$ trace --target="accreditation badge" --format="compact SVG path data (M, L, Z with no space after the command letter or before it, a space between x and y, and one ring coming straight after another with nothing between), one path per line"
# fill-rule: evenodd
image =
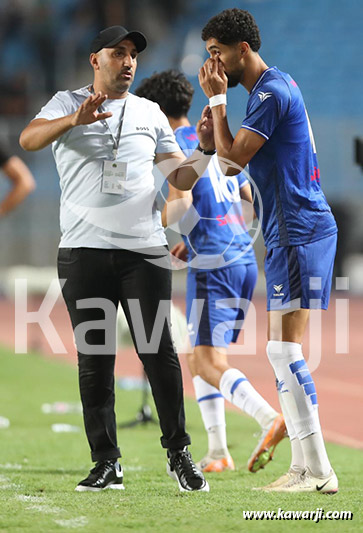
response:
M122 194L124 190L123 184L127 178L127 163L113 160L104 160L103 163L102 181L101 190L102 193L115 194Z

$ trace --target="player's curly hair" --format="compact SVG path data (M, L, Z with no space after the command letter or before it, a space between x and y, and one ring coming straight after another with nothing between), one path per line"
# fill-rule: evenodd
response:
M190 108L194 90L192 85L180 71L176 70L168 70L160 73L155 73L149 78L143 79L135 92L137 96L146 98L154 102L158 103L166 115L176 119L186 115Z
M248 43L253 51L257 52L261 46L261 42L259 30L254 18L248 11L243 10L236 8L231 9L227 9L215 16L211 18L202 30L202 39L206 41L211 38L214 38L222 44L229 45L244 41Z

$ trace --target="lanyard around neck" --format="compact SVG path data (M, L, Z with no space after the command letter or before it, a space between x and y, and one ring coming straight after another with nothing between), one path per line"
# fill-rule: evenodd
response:
M114 159L116 159L120 141L122 130L124 116L127 102L127 97L125 103L122 109L120 117L118 129L116 138L110 128L108 123L105 119L100 122L108 129L111 136L113 144L113 151L112 149ZM106 111L102 104L98 107L98 111L102 113L106 112ZM91 86L87 89L93 94L95 94L93 86Z

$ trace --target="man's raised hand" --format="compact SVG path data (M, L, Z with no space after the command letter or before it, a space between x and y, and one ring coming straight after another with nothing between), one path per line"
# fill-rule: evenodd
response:
M98 109L103 103L107 99L107 95L104 95L100 92L89 96L81 105L78 109L73 115L72 126L83 125L91 124L98 121L103 120L112 116L112 112L103 112L99 113Z
M228 80L221 62L218 58L208 58L203 65L200 70L198 75L200 85L205 94L209 98L218 94L226 94L227 90Z

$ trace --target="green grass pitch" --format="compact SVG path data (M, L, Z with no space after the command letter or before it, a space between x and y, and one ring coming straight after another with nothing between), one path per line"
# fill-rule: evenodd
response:
M340 481L340 491L335 497L318 494L292 495L267 494L252 491L251 487L265 485L280 476L289 466L289 445L287 439L278 447L275 459L265 470L254 475L246 472L246 461L255 443L253 435L257 430L256 422L235 412L227 412L228 437L230 449L237 466L237 472L209 475L210 493L180 494L176 483L167 476L165 454L159 443L160 431L158 425L148 425L119 431L119 441L123 454L125 491L105 491L101 493L78 493L74 491L76 485L88 472L91 465L88 447L83 430L79 433L53 433L50 427L54 423L66 423L82 427L82 416L75 414L42 414L40 405L57 401L78 402L77 370L60 360L49 360L35 354L15 355L3 348L0 352L0 415L10 419L10 428L0 430L0 532L23 532L46 533L71 530L76 531L110 533L128 531L167 533L265 531L297 530L332 531L363 531L363 523L361 518L363 454L359 451L330 444L328 450ZM321 507L325 510L353 511L353 521L323 521L318 524L304 520L292 521L243 520L242 510L315 510ZM196 402L186 399L187 427L193 441L191 448L194 459L198 460L206 450L206 439ZM117 390L117 414L119 422L132 419L140 407L141 393Z

